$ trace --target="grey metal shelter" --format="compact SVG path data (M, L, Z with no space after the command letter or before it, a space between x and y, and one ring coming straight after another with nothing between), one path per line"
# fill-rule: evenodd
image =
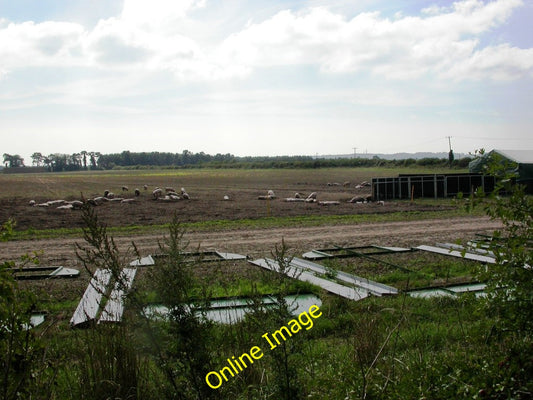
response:
M374 200L400 199L421 198L443 198L456 196L460 193L467 195L475 191L480 187L486 192L492 191L495 186L495 182L494 177L477 173L451 173L449 174L401 174L397 177L385 178L372 178L372 195Z

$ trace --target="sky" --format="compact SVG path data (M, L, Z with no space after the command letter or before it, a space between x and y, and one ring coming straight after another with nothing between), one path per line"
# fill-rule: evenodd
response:
M24 156L26 165L31 165L31 153L76 153L83 150L104 152L139 151L229 153L240 156L420 152L447 152L450 140L455 153L466 153L481 149L533 149L532 121L533 91L533 0L462 0L458 1L386 0L246 0L0 0L0 152Z

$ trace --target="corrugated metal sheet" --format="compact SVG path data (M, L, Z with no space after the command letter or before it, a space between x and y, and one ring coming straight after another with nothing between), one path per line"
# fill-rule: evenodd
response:
M243 255L234 253L220 252L216 251L215 253L221 258L225 260L245 260L247 256Z
M456 293L478 292L485 290L485 289L487 285L483 283L471 283L473 284L468 284L456 286L447 287L447 289Z
M139 266L151 266L155 265L155 262L151 255L148 255L148 256L132 261L129 265L132 267Z
M111 279L111 271L106 269L105 270L97 269L81 299L70 321L71 326L76 326L95 319L99 309L102 298Z
M66 268L61 266L59 267L49 274L49 277L74 277L79 276L79 271L76 269L70 268Z
M244 260L248 258L244 255L234 253L214 251L201 251L199 252L184 252L180 254L183 258L183 262L204 262L221 261ZM164 258L169 256L166 254L162 253L153 255L152 257L158 259ZM130 266L134 266L131 263Z
M475 246L469 242L466 247L462 245L451 243L437 243L436 246L438 247L442 247L442 248L455 250L462 251L466 251L470 253L474 253L484 255L495 258L495 256L493 252L480 247Z
M467 293L469 292L474 293L478 297L485 295L483 291L486 287L486 285L482 283L471 283L469 284L465 284L443 287L430 288L416 289L408 292L411 297L429 298L432 297L449 296L454 297L460 294Z
M14 278L18 280L34 280L54 278L74 278L79 276L79 270L72 268L66 268L62 266L48 266L42 267L41 266L37 267L15 268L10 268L14 275Z
M444 255L450 256L487 263L494 264L495 262L495 258L484 255L476 254L471 253L467 252L463 254L461 251L439 248L441 247L429 246L425 245L421 245L415 248L417 249Z
M336 271L336 278L351 285L353 285L369 291L373 294L378 296L387 295L394 295L398 293L398 289L360 277L341 271ZM305 260L294 258L291 264L301 268L307 269L321 274L325 274L328 272L324 266Z
M134 268L124 268L121 272L119 279L115 284L104 309L100 317L99 322L120 322L124 311L124 297L126 293L132 286L137 270Z
M380 255L399 252L408 252L413 250L407 248L380 246L372 245L370 246L344 247L338 246L333 248L319 249L314 249L301 255L306 259L315 260L330 258L344 258L357 257L363 255L367 256L374 255Z
M434 297L451 296L451 297L455 296L455 294L451 292L444 289L438 288L434 288L436 289L425 289L417 290L409 292L410 297L429 298Z
M294 266L290 266L286 272L288 276L307 282L311 283L320 287L329 292L351 300L360 300L369 296L369 291L365 289L348 287L316 276L308 271L302 270ZM252 261L248 261L252 264L274 272L278 272L280 267L276 261L269 259L260 259Z

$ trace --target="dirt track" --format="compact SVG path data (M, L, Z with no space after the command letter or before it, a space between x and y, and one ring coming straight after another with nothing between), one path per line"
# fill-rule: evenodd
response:
M450 219L432 219L415 221L378 223L350 225L334 225L314 227L224 231L225 232L191 232L185 235L185 239L190 242L190 249L198 247L207 250L217 250L244 254L254 257L267 256L274 247L283 238L296 254L315 248L333 245L367 245L416 246L420 244L433 244L439 241L452 241L472 238L477 233L489 233L501 227L499 221L493 221L486 217L467 217ZM83 244L82 238L69 238L10 242L1 244L0 261L13 260L24 254L42 250L43 254L41 258L43 263L69 266L76 265L75 243ZM126 251L133 240L142 256L158 250L157 241L163 236L153 234L129 237L117 236L115 240L120 249Z

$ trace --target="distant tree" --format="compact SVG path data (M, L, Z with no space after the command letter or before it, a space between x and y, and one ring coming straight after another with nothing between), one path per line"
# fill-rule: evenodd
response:
M4 163L7 168L19 167L23 167L24 165L24 159L19 155L11 155L7 153L3 154Z
M8 168L10 166L11 160L11 155L7 153L4 153L3 156L3 161L6 168Z
M83 167L83 169L87 170L87 156L88 152L84 150L83 149L80 153L82 157Z
M58 153L54 153L47 156L50 161L50 167L52 171L57 172L63 171L66 169L67 163L67 156L64 154Z
M97 169L97 162L101 155L101 153L92 151L90 152L89 152L91 167L93 170Z
M188 150L183 150L181 157L182 159L182 164L184 165L188 164L189 160L190 155L191 157L191 152Z
M76 170L82 169L81 168L82 163L81 158L81 153L73 153L71 156L71 161L70 165L74 168L70 168Z
M43 164L47 167L49 171L52 171L52 161L50 157L51 156L43 156Z
M44 157L43 157L42 153L38 152L36 152L31 155L32 161L32 165L36 166L38 167L42 165Z

